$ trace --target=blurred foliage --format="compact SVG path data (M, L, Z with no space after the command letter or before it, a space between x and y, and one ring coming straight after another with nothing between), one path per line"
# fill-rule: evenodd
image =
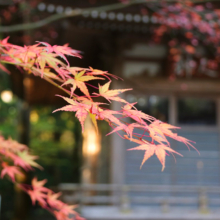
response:
M44 171L36 169L30 176L38 176L38 179L48 179L47 187L55 186L61 182L79 182L80 178L81 136L81 128L79 122L75 119L75 115L67 112L63 112L51 113L58 107L52 106L32 106L30 109L30 141L29 146L33 154L38 156L39 158L37 162L44 167ZM19 142L22 127L20 118L21 116L21 110L23 101L13 95L11 101L7 103L3 102L1 95L3 91L11 91L9 75L4 73L0 72L0 134L7 138L11 137ZM0 181L0 194L2 198L2 202L1 206L2 212L1 218L6 219L11 219L13 215L13 207L14 185L5 178ZM38 216L42 214L38 208L32 208L32 211Z
M43 175L47 174L46 178L56 183L63 182L79 182L79 176L74 176L74 170L79 169L80 165L75 159L73 162L74 153L78 154L80 150L76 150L82 145L76 141L75 135L81 129L79 124L74 115L68 112L58 112L53 114L52 111L57 108L49 106L40 106L32 108L30 115L31 126L30 141L30 147L33 151L33 153L39 156L38 162L44 167L46 172L40 173L38 175Z
M19 100L14 96L13 95L12 101L8 103L3 102L1 98L0 101L0 132L5 138L12 137L13 139L17 139L18 137L18 116ZM0 82L1 80L0 87L0 94L2 94L2 91L9 90L10 90L9 76L3 72L0 72Z

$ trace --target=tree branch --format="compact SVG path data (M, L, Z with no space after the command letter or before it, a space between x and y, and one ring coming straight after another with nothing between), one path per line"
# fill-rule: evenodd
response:
M55 14L48 17L39 21L30 23L22 24L7 26L0 26L0 33L21 31L35 29L42 27L57 20L69 17L79 16L85 13L89 13L95 10L95 11L99 12L106 11L116 10L127 7L133 5L144 3L158 3L162 0L131 0L127 3L117 3L98 7L94 7L82 9L75 9L67 13ZM192 0L193 3L199 3L210 2L210 0ZM164 0L167 2L173 3L178 2L177 0ZM218 0L211 0L211 2L220 1Z
M95 10L95 11L99 12L104 11L108 11L115 10L127 7L133 5L137 4L146 3L146 0L131 0L130 2L126 4L122 3L117 3L109 5L97 7L93 7L84 9L75 9L67 13L55 14L44 19L36 22L31 23L14 25L8 26L0 26L0 33L9 32L13 32L25 30L29 30L39 28L57 20L69 17L72 17L81 15L85 13L89 13Z

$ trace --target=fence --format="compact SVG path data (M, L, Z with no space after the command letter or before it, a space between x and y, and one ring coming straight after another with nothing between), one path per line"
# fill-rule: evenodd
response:
M64 183L59 185L59 189L63 192L63 200L69 203L73 203L74 204L78 203L81 207L86 206L104 205L115 206L120 207L121 211L127 211L131 209L136 206L157 206L161 208L162 212L168 212L171 206L178 207L193 207L199 210L200 213L204 213L208 212L209 208L220 207L220 187L207 187L191 186L157 185L121 185L101 184L81 185Z

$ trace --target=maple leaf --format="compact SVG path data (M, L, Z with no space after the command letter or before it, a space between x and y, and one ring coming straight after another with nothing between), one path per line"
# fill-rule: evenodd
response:
M75 210L74 209L78 206L76 205L70 205L64 204L60 210L61 213L63 213L68 216L71 214L75 215L76 214L77 214Z
M119 79L119 77L115 75L111 74L106 71L98 70L99 69L94 69L91 67L89 67L90 72L86 73L89 75L99 75L107 77L108 79L110 78L106 76L110 76L116 79Z
M8 39L11 37L9 36L7 37L2 40L0 40L0 47L10 48L14 48L18 49L22 48L22 47L15 45L14 45L10 43L8 43Z
M9 70L3 65L0 63L0 69L5 72L9 74L10 74Z
M178 135L177 133L173 133L171 129L178 129L180 128L166 123L164 123L158 120L155 120L154 122L150 124L148 128L150 133L151 138L156 140L160 138L161 138L161 140L165 142L169 145L169 143L165 136L167 136L171 138L180 142L184 143L188 148L191 147L197 151L199 154L199 151L190 143L196 143L194 142L189 140L183 137Z
M141 145L144 144L149 143L149 141L139 138L139 139L129 137L126 135L124 135L124 138L131 141Z
M108 100L110 103L111 101L109 100L112 100L120 102L126 103L128 102L118 96L120 94L126 91L133 90L131 89L123 89L109 90L109 88L111 81L110 81L103 85L104 86L99 85L99 94L95 93L93 93L93 94L101 96Z
M72 85L71 92L71 96L77 87L78 88L81 90L82 94L83 93L88 97L90 98L89 90L88 89L85 83L83 83L91 80L96 80L101 79L99 80L104 80L104 79L100 77L90 76L84 76L85 72L85 70L84 70L80 72L75 74L74 77L75 75L74 79L70 79L65 82L62 86L65 85L70 84Z
M116 114L120 114L120 112L112 110L104 110L100 108L99 107L96 117L99 120L105 120L111 123L118 124L116 125L120 125L122 124L118 118L113 115Z
M35 167L41 169L43 168L33 160L35 160L39 157L37 156L36 156L29 154L30 153L26 150L24 151L22 151L17 153L20 158L27 164L33 167Z
M12 46L10 45L12 44L8 43L8 39L11 38L9 36L7 37L2 40L0 40L0 45L7 46Z
M45 48L48 53L52 53L53 52L55 53L66 61L69 66L69 63L65 56L66 55L72 56L80 58L82 58L80 54L80 51L75 50L69 47L68 48L68 44L66 44L62 46L56 45L52 46L49 44L45 42L38 42L42 44L47 47Z
M18 142L13 140L10 138L7 140L2 141L4 140L2 140L0 141L1 145L0 143L0 148L3 147L5 148L3 149L7 149L11 151L16 153L19 152L23 151L24 150L28 150L28 147L26 145L19 143Z
M126 104L122 109L123 111L123 115L127 117L129 117L136 121L140 123L140 124L147 125L145 121L143 120L147 120L147 121L151 122L156 119L155 118L142 112L135 109L133 109L135 104L137 103L130 103Z
M78 102L66 97L60 96L62 98L70 104L71 105L67 105L61 108L54 110L53 113L59 111L65 111L76 112L76 116L79 120L81 124L82 128L82 133L84 130L84 123L87 116L88 115L90 106Z
M0 153L4 155L6 157L10 158L14 163L14 165L19 166L26 170L27 172L27 170L31 170L32 168L30 164L29 164L20 157L12 152L8 150L0 149Z
M121 124L117 126L109 133L106 135L109 135L115 132L122 130L128 134L126 135L130 135L128 136L132 137L133 131L135 127L139 127L141 126L135 123L132 123L127 125L125 124Z
M71 90L71 96L72 96L74 91L75 91L76 88L79 88L81 91L82 92L89 98L90 98L90 95L87 87L84 82L92 80L104 80L104 79L100 77L91 76L83 75L85 74L85 70L84 70L80 72L75 74L74 76L75 76L73 80L73 78L69 79L65 82L61 86L70 84L72 85Z
M129 150L144 150L145 152L144 157L141 164L141 165L140 169L146 161L152 156L155 154L161 163L162 165L162 171L164 170L165 166L165 161L166 151L177 154L181 156L182 156L181 154L175 151L169 147L166 147L168 146L162 144L158 145L150 144L151 143L146 143L134 148L128 149Z
M69 218L70 215L74 215L75 218L73 219L86 220L83 218L79 218L79 216L77 212L73 210L78 206L74 205L68 205L64 203L63 202L63 206L60 208L62 209L56 210L53 212L55 216L57 219L58 220L70 220L70 216Z
M3 162L2 161L2 166L3 168L1 172L1 178L3 178L6 174L10 177L13 182L15 182L15 176L16 174L21 176L25 176L24 175L20 170L18 167L14 166L8 166L7 163Z
M43 77L43 75L46 64L48 64L51 68L56 69L57 69L58 65L65 66L65 64L58 59L56 58L56 54L49 53L45 52L40 52L42 53L38 54L35 63L36 61L37 66L39 66L41 71L41 77Z
M45 68L43 72L43 75L53 79L58 79L58 76L51 72L49 68Z
M47 193L51 191L51 190L47 189L49 188L44 187L44 184L48 181L46 180L38 181L36 177L34 179L33 177L32 184L32 188L34 189L30 190L32 189L27 190L27 192L30 196L32 201L32 203L34 206L37 200L42 207L46 207L47 203L46 204Z
M89 113L89 115L95 128L97 133L98 133L98 126L96 118L96 115L91 113Z
M59 193L52 193L50 190L47 195L47 202L50 206L51 207L58 210L62 208L65 203L64 203L57 199L61 196L61 195L60 191Z

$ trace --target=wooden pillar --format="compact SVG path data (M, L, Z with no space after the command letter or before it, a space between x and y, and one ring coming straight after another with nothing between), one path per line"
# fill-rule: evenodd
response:
M220 98L219 96L216 100L217 110L216 108L217 120L217 125L219 132L220 130Z
M219 156L218 163L220 168L220 98L219 96L216 100L216 112L217 116L216 114L217 119L217 123L218 135L218 146L219 144L218 148L219 152ZM220 180L219 178L219 182L220 184Z
M84 126L83 139L83 150L82 148L83 160L82 179L82 184L93 184L97 183L98 160L98 158L101 148L100 141L100 137L95 128L89 116L86 119Z
M175 96L173 95L169 97L169 123L173 125L176 125L177 123L177 118L178 117L177 113L178 115L177 110L177 100Z
M14 208L14 215L13 220L23 220L27 219L28 213L31 203L29 196L23 191L15 185L15 189ZM26 102L22 102L20 106L20 112L19 131L19 135L20 139L19 142L26 145L29 145L29 141L30 121L30 110L29 106ZM23 183L28 183L28 176L26 173L25 177L19 180L18 181L18 182Z
M117 133L113 133L111 136L111 174L110 172L111 178L111 183L114 184L124 184L125 180L125 152L126 154L125 146L125 142ZM113 102L111 107L112 107L113 110L121 110L121 104L118 102ZM113 89L116 89L117 87L117 82L114 82L113 85Z
M169 96L169 116L168 118L169 124L173 125L177 125L178 110L177 107L177 98L173 95L171 96ZM176 175L177 173L175 160L172 160L172 165L170 169L171 175L171 184L176 184ZM170 141L172 148L174 147L175 149L176 141L172 140Z

